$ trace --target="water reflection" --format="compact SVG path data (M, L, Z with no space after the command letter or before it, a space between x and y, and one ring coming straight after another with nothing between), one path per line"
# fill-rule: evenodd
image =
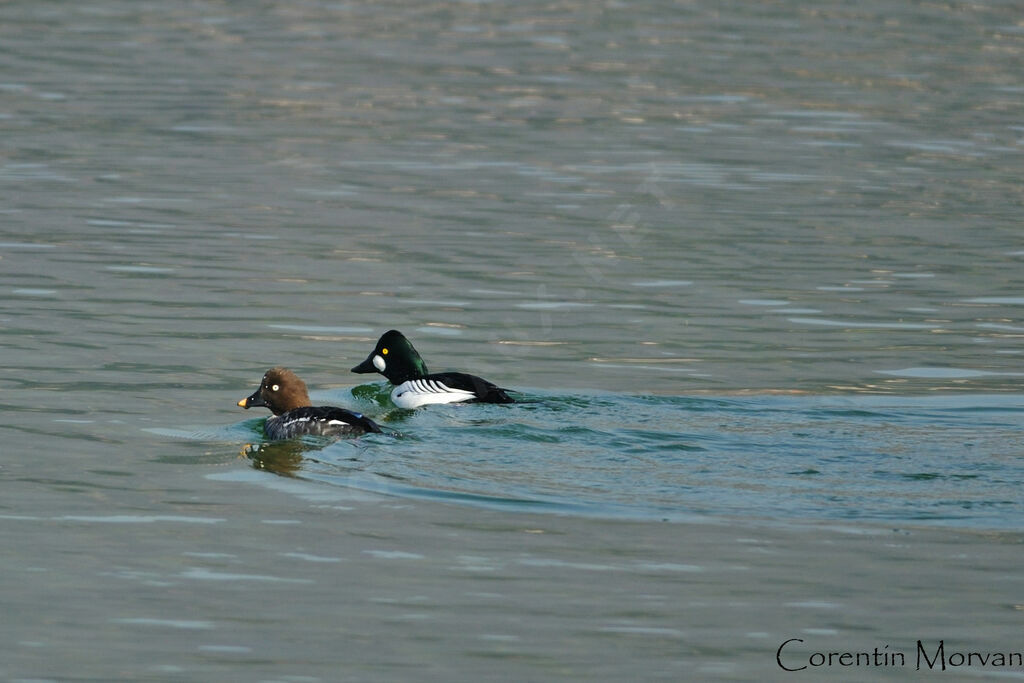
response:
M327 444L316 445L297 440L288 440L259 444L246 444L242 449L240 455L249 459L253 468L268 471L282 476L295 477L302 465L304 453L321 450Z

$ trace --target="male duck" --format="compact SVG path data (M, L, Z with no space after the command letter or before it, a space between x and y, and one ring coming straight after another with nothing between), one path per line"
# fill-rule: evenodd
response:
M258 389L251 395L239 401L237 405L246 409L256 406L268 407L274 415L265 421L264 432L270 439L285 439L305 435L323 436L356 435L368 432L381 433L381 429L375 422L359 413L336 407L328 406L312 407L305 383L295 373L285 368L275 367L266 372Z
M457 372L429 373L423 359L404 335L396 330L390 330L381 336L375 348L363 362L352 368L352 372L359 373L380 372L395 386L391 393L391 400L400 408L411 409L430 404L442 404L471 401L490 403L514 403L513 399L501 388L488 381L473 375Z

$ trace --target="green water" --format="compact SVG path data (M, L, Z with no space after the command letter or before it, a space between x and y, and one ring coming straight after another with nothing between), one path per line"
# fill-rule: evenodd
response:
M856 647L935 636L1004 650L1019 593L1014 550L1022 524L1022 312L1021 161L1024 36L1013 4L797 3L233 3L229 2L7 2L0 7L0 355L0 522L5 544L0 595L6 613L0 679L335 680L479 680L764 678L779 642L805 630ZM406 332L434 370L462 369L521 393L514 406L441 406L406 414L386 405L386 387L348 371L390 327ZM392 433L330 443L261 445L260 416L234 406L272 365L288 365L309 383L315 400L364 410Z
M389 385L383 383L318 394L319 402L352 406L375 418L387 433L337 441L318 438L280 443L267 442L262 434L263 417L197 430L155 428L154 434L206 443L211 448L227 448L226 443L249 441L244 454L255 468L282 475L404 497L450 501L512 510L656 520L694 521L708 515L780 521L818 519L1005 529L1021 528L1021 462L1012 445L1020 429L1024 404L1018 395L978 394L922 397L844 396L667 397L582 392L571 396L537 391L521 393L517 405L449 405L414 411L396 409L388 400Z

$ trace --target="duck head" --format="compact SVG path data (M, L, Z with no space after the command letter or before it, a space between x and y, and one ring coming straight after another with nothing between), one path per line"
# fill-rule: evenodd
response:
M258 389L251 395L238 401L237 405L246 409L253 407L268 407L274 415L279 415L290 410L311 405L305 383L293 372L285 368L275 367L266 372Z
M393 384L398 385L408 380L422 377L428 374L426 365L422 358L405 336L397 330L390 330L381 336L374 349L364 361L352 368L352 372L361 374L377 372L383 375Z

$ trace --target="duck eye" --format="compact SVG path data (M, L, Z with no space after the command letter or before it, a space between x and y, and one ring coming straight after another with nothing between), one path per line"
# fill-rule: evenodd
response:
M382 348L381 353L383 355L387 355L389 351L388 350L387 348Z
M280 388L278 384L274 384L273 386L272 384L271 390L276 392Z

